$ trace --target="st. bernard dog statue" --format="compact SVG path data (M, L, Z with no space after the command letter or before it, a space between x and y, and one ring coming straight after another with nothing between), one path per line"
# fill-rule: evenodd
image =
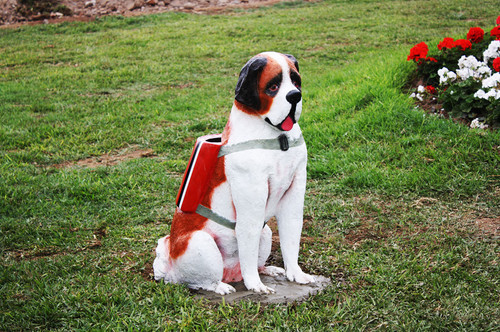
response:
M275 276L283 273L288 280L303 284L315 282L314 277L303 272L298 263L298 258L303 220L303 211L306 180L307 151L298 122L302 109L301 80L298 63L294 56L271 52L264 52L250 59L241 70L235 91L235 98L228 122L220 138L221 149L228 148L227 152L216 159L214 168L200 202L200 208L194 212L185 212L177 208L172 222L170 235L159 239L153 266L155 279L171 283L182 283L193 289L204 289L224 295L236 291L229 283L243 280L247 289L259 293L274 293L273 289L263 284L258 273ZM271 252L272 232L266 222L276 216L284 268L264 266Z

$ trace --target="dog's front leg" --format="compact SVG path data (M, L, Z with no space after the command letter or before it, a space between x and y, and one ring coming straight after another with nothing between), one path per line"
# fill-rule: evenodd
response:
M274 290L264 285L261 280L258 271L258 261L260 240L264 224L266 203L268 192L267 180L260 174L246 170L237 171L237 176L230 180L230 184L233 201L236 211L236 226L235 230L236 234L241 271L245 286L249 290L260 293L274 293Z
M276 216L277 220L280 240L280 244L287 278L292 281L302 284L310 283L315 281L314 277L308 274L304 273L298 264L298 257L300 246L300 241L303 223L303 211L306 182L306 169L305 165L298 170L295 176L291 186L281 201L280 208Z

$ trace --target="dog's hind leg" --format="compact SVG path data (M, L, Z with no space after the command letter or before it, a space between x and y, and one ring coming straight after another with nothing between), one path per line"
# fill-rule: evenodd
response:
M204 231L195 231L192 235L185 253L176 259L172 265L175 272L176 282L186 284L189 288L196 289L202 289L215 292L222 295L228 294L236 290L230 285L222 282L223 272L223 261L222 256L217 246L215 241L211 235Z

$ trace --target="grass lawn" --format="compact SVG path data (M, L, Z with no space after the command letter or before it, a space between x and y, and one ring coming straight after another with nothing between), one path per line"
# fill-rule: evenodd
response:
M327 1L295 1L247 11L237 10L219 16L176 13L127 18L107 17L88 23L67 23L0 30L0 331L45 329L50 330L251 330L434 330L495 331L500 323L499 279L500 174L500 131L470 130L462 125L417 111L402 86L414 67L405 60L411 46L422 41L434 46L444 37L464 38L470 27L478 26L489 32L500 12L495 0L405 1ZM331 277L334 285L303 303L290 305L266 305L244 302L233 305L218 305L194 299L187 287L152 282L152 264L157 239L169 232L178 187L195 139L201 135L221 132L228 117L239 70L250 57L266 49L293 54L299 60L303 82L304 106L300 122L308 147L309 159L304 228L300 263L307 272Z

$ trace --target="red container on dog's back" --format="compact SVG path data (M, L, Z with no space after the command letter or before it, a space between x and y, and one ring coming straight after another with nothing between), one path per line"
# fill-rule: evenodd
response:
M208 183L214 171L218 156L219 151L222 145L221 140L221 134L203 136L198 138L192 153L177 196L176 203L180 210L184 212L195 212L207 189Z

